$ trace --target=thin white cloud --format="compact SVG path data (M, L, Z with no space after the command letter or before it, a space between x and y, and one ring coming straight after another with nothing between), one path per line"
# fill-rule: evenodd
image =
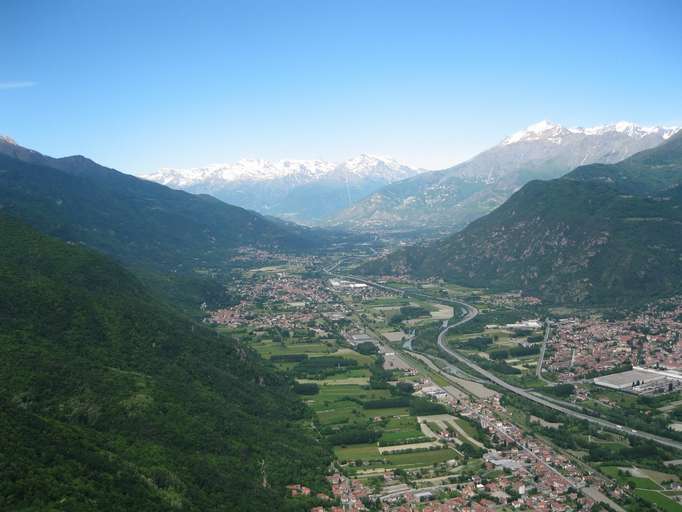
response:
M28 88L37 85L37 83L33 81L0 81L0 90L16 89L23 88Z

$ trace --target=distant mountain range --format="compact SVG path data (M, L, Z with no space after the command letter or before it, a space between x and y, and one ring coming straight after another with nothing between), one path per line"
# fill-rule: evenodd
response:
M265 160L241 160L235 163L188 169L163 169L143 177L170 187L196 193L206 193L231 204L258 211L263 214L271 215L306 224L315 223L335 213L386 185L418 174L420 170L404 165L391 158L363 155L338 164L321 160L283 160L274 162Z
M626 122L589 128L568 128L546 121L542 121L504 139L501 143L466 162L442 171L428 172L388 185L331 218L326 224L357 230L384 232L433 232L450 233L458 230L500 205L522 186L533 179L551 179L559 177L580 165L594 163L615 163L640 151L657 146L675 134L678 128L645 127Z
M239 247L247 246L291 252L319 248L327 241L326 234L296 225L268 219L255 212L227 204L213 197L179 191L102 166L82 156L53 158L23 147L6 137L0 141L0 210L22 219L43 232L66 240L83 244L113 256L127 264L142 265L165 270L176 270L204 265L220 264Z
M639 301L682 291L682 141L682 133L678 133L659 146L636 154L616 164L596 164L579 167L563 178L547 181L531 181L493 212L473 222L460 232L428 245L405 248L384 258L367 263L360 271L377 274L407 272L423 277L439 277L469 285L507 289L520 289L556 303L607 303Z

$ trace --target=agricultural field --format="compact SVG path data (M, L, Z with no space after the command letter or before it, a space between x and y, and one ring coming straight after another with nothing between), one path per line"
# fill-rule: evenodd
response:
M634 489L634 493L639 497L659 507L666 512L682 512L682 505L672 498L679 492L666 489L666 482L679 482L678 477L674 475L637 467L627 467L603 466L599 468L601 472L617 480L620 484L629 486Z
M459 455L452 448L438 448L429 450L409 451L402 453L390 453L380 454L379 449L376 445L355 445L347 447L335 447L335 453L340 462L354 462L357 469L363 470L380 468L393 469L411 469L430 466L436 464L459 459Z
M678 512L682 511L682 505L675 501L670 497L658 491L641 489L636 489L635 494L645 500L654 504L666 512Z
M471 442L475 444L477 443L482 444L486 442L485 436L481 432L473 423L468 420L464 418L455 418L454 420L456 423L471 441Z
M383 428L383 433L379 440L380 443L390 443L405 442L422 438L423 434L419 426L417 419L413 416L392 416Z
M417 375L409 377L390 367L384 369L377 364L378 357L365 348L352 347L341 339L363 332L378 340L384 332L388 341L380 342L385 352L401 346L403 337L426 330L424 337L436 339L432 334L441 328L442 321L460 314L458 309L431 301L397 296L362 296L343 294L342 300L347 310L343 329L335 331L322 324L310 325L288 331L280 338L276 329L267 329L245 336L260 355L294 377L297 384L294 389L315 413L314 428L331 444L345 474L360 475L385 469L426 469L435 474L444 470L443 462L460 461L485 448L487 437L466 420L446 414L447 408L431 409L426 398L415 398L385 383L390 380L428 379L442 387L453 386L465 389L479 397L489 397L493 392L478 384L456 378L445 378L427 361L418 356L401 354L407 364L419 371ZM510 351L501 360L528 369L536 362L537 354L514 353L531 333L519 334L502 328L486 330L484 324L479 332L461 332L452 340L471 355L491 360L496 351ZM451 431L450 442L441 440L421 424L431 418L432 429ZM465 345L483 336L490 337L490 342L480 347ZM459 288L456 293L463 298L472 291ZM428 288L434 295L442 293L436 285ZM332 336L316 336L320 330L336 334Z
M319 389L319 393L309 398L307 402L317 414L320 424L326 426L352 424L365 424L376 416L409 415L408 408L393 408L380 410L364 409L361 403L365 401L386 399L390 397L389 390L373 390L361 385L350 385L344 384L340 385L322 384Z
M362 308L400 308L401 306L405 306L409 304L410 300L406 298L388 295L383 297L376 297L362 301Z
M459 458L458 454L453 450L449 448L424 451L417 451L405 453L387 454L385 457L391 467L408 469L406 468L414 468L436 464L451 460L455 460Z
M484 435L466 419L448 414L440 414L442 415L423 416L419 417L419 421L426 426L428 430L435 433L445 430L450 431L458 440L460 444L464 442L480 448L484 448L484 444L486 440Z
M377 444L360 444L341 447L335 447L335 453L340 461L350 461L361 460L365 461L376 460L380 458L380 455Z
M293 343L286 343L284 344L270 340L267 340L251 344L251 346L265 359L269 359L273 355L296 354L306 354L312 357L317 356L328 355L337 351L336 343L332 342Z
M429 466L459 457L457 452L437 444L423 434L416 416L410 413L415 400L426 401L399 394L390 389L373 389L366 383L355 383L351 379L368 378L374 367L376 356L362 355L345 347L328 354L331 357L342 357L356 364L341 373L320 380L308 379L296 379L301 382L318 384L318 388L315 394L303 397L316 414L319 431L329 439L338 458L349 473L385 468L406 469ZM313 357L311 352L308 362L324 355Z

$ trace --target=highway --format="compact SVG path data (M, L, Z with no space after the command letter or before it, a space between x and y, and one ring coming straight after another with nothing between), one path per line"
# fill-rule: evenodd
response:
M545 333L540 352L536 370L536 376L540 379L547 384L553 384L543 378L542 373L542 368L544 361L547 343L551 332L551 326L549 318L546 318L545 322L546 324L546 328Z
M559 401L551 401L533 394L527 390L510 384L491 373L447 346L445 339L449 330L470 320L479 313L473 306L467 305L468 311L464 319L442 330L439 334L437 340L438 346L441 350L503 389L529 400L572 417L580 419L618 433L648 439L664 446L682 450L682 443L677 442L670 439L640 431L599 418L575 411L557 403Z
M406 294L425 299L450 305L460 306L464 313L464 317L458 321L445 327L439 334L437 338L437 344L440 350L448 354L462 364L507 391L513 393L526 399L575 418L580 419L617 433L646 439L667 447L682 450L682 443L660 436L643 432L599 418L573 410L560 404L558 400L549 400L533 394L527 390L508 383L447 346L445 339L449 330L470 321L478 315L478 310L473 306L461 301L436 297L416 292L406 292L401 289L375 283L366 279L347 275L341 275L331 272L339 265L340 261L332 267L324 270L329 274L348 280L363 283L376 288L396 293Z

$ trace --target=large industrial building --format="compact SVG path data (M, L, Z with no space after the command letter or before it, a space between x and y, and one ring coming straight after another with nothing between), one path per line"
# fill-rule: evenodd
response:
M595 384L607 388L639 394L650 394L666 392L677 389L682 386L682 375L677 372L638 367L633 367L633 369L628 371L598 377L593 380Z

